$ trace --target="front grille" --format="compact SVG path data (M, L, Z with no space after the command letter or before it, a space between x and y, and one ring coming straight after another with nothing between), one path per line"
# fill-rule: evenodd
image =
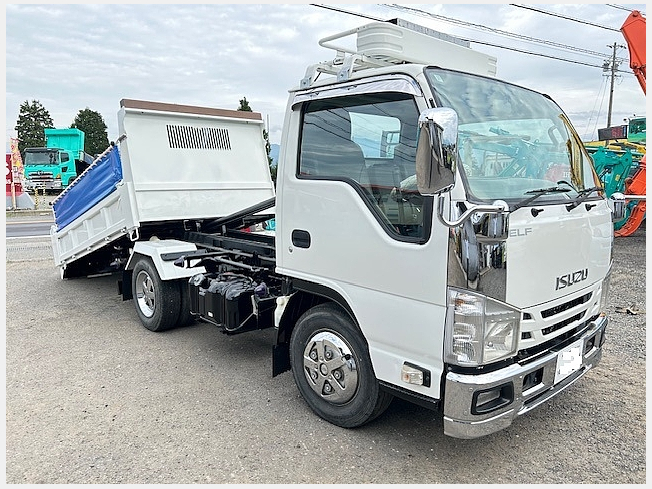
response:
M541 331L543 335L547 335L565 327L573 322L578 321L582 318L584 312L575 315L557 323L549 327L542 329Z
M30 174L28 178L33 181L52 181L54 178L52 173L50 172L44 172L46 173L35 174L37 173Z
M520 350L517 354L516 359L518 363L524 365L532 361L541 355L545 354L553 349L560 349L566 347L574 341L589 327L590 323L598 318L598 314L578 324L578 325L570 330L563 333L539 345Z
M560 305L554 307L541 312L541 315L544 319L555 315L587 302L591 299L592 293L587 293L587 294Z

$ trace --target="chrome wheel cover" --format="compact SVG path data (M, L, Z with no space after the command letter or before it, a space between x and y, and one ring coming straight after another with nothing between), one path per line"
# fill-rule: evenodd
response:
M149 318L153 316L156 303L154 289L154 284L149 274L145 271L141 271L137 274L135 285L136 283L135 292L138 306L143 315Z
M351 349L344 339L332 332L321 331L311 337L304 350L303 359L303 367L306 379L314 392L327 402L339 405L344 404L351 400L356 392L359 378L356 362Z

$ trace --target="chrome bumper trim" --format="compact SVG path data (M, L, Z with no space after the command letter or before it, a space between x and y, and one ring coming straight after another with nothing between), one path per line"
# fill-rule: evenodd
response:
M582 361L579 369L566 378L554 384L555 375L559 351L553 351L529 363L511 365L503 369L485 374L473 375L450 373L446 374L444 402L444 433L450 437L471 439L484 436L508 427L514 419L543 403L564 390L582 377L600 361L605 332L608 321L607 317L601 316L589 324L589 328L581 335L572 339L571 344L581 340ZM510 383L513 389L513 402L485 414L472 414L472 402L477 393ZM523 391L523 383L526 376L540 370L540 381L535 385ZM590 349L585 351L589 344Z

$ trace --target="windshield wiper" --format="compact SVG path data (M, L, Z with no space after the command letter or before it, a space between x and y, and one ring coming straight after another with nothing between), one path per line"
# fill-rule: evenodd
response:
M532 190L525 192L525 194L535 194L529 197L518 203L511 208L511 212L515 210L526 205L540 197L540 196L552 193L563 193L568 192L572 190L571 188L567 188L557 186L551 187Z
M574 185L569 182L565 180L560 180L556 182L557 184L558 185L563 184L568 185L571 189L575 190L576 188Z
M569 212L573 209L578 206L583 202L588 199L591 194L596 191L600 191L605 190L601 187L592 187L578 191L578 197L571 203L566 206L566 207Z

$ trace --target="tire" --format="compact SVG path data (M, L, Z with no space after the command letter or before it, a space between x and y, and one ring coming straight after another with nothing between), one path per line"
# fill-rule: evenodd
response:
M158 332L168 330L176 326L179 318L181 305L181 289L177 281L162 281L150 258L141 257L134 266L132 277L132 292L137 313L144 326L151 331Z
M298 320L290 340L290 362L295 382L304 400L317 415L335 425L346 428L358 427L373 420L385 411L394 397L390 394L381 390L373 370L367 346L361 333L344 312L333 304L323 304L310 309Z

